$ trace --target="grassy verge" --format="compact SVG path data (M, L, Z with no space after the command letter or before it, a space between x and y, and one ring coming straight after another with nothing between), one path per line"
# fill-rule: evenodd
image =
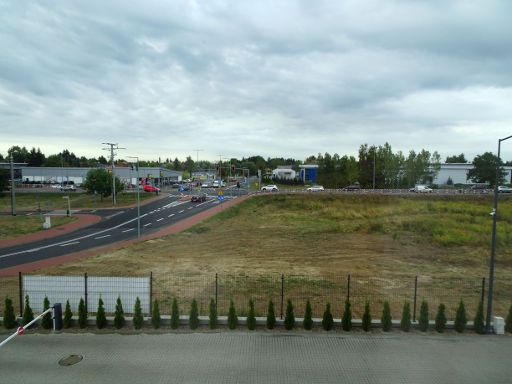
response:
M42 226L43 220L38 216L0 216L0 240L20 236L38 231L43 229ZM69 222L75 221L76 217L53 216L52 219L52 226L56 227Z

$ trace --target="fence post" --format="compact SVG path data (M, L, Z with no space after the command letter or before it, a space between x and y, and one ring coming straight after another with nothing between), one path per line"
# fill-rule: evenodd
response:
M352 275L348 274L347 279L347 301L350 301L350 288L351 276Z
M84 288L85 292L84 292L85 310L86 314L88 314L88 278L87 273L84 273Z
M22 276L22 272L19 272L19 301L20 317L24 316L23 315L23 295Z
M418 277L416 274L415 278L414 291L414 296L413 313L413 322L417 321L416 320L416 315L417 297L417 289Z
M485 291L485 280L486 280L484 276L482 279L481 296L481 300L482 304L484 303Z
M150 273L150 281L149 304L149 316L152 316L152 311L153 293L153 275L151 270Z
M282 274L281 279L281 301L280 312L280 316L281 320L283 319L283 315L284 297L284 274Z
M216 273L215 276L215 299L216 311L218 306L218 304L217 306L218 298L218 273Z

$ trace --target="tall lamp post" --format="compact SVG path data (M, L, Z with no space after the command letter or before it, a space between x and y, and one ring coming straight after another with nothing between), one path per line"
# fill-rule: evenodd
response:
M493 216L492 231L491 252L489 274L488 303L487 301L486 328L486 332L489 333L491 332L491 324L492 306L493 294L494 272L494 265L496 250L496 231L498 211L498 184L500 164L500 152L501 142L512 138L512 135L498 140L498 152L496 162L496 173L494 191L494 201L492 214Z
M139 171L139 158L135 156L127 156L127 157L136 159L137 183L137 229L138 237L140 240L140 190Z

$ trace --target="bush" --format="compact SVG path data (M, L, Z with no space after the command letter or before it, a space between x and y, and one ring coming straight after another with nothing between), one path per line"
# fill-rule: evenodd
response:
M312 309L310 301L309 302L309 298L306 303L305 312L304 316L303 325L304 329L309 330L311 330L313 326L312 313Z
M419 323L419 327L420 331L425 332L428 330L429 326L429 313L428 304L424 299L421 304L420 310Z
M256 319L255 314L254 301L251 299L249 302L249 312L247 318L247 325L249 330L254 330L256 326Z
M173 300L171 310L171 329L177 329L179 326L180 321L179 316L179 310L178 303L176 298L173 298Z
M3 324L6 329L12 329L16 327L16 317L14 313L14 308L12 302L12 300L7 297L5 299L5 305L3 315Z
M78 323L80 328L82 328L82 329L87 327L87 313L84 300L85 299L81 298L79 303L78 310Z
M290 299L287 302L287 304L284 322L285 328L287 330L292 330L295 326L295 319L293 305Z
M351 304L348 298L345 302L345 306L344 311L342 318L342 329L347 332L351 331L352 327L352 319Z
M508 315L507 315L505 323L505 331L511 333L512 333L512 304L509 309Z
M406 301L404 304L400 326L402 331L407 332L409 332L411 327L411 315L410 306L409 302Z
M230 305L228 313L228 328L232 330L236 328L238 324L238 318L236 312L236 311L233 300L231 300L230 303Z
M135 302L134 309L133 321L133 325L135 329L139 329L142 327L144 319L142 314L141 303L139 297L137 297Z
M456 312L456 316L455 320L454 325L455 330L460 333L463 333L466 327L467 321L466 313L464 304L461 298L458 308Z
M210 300L209 309L209 325L210 329L216 329L218 324L217 306L216 303L213 298Z
M159 307L159 301L156 299L155 298L153 305L152 312L152 316L151 321L154 328L155 329L161 328L160 327L161 323L161 319Z
M480 301L478 307L474 320L474 329L476 333L480 334L484 334L485 333L484 314L483 307L483 303L484 302Z
M116 329L120 329L125 325L125 321L124 312L120 296L118 296L116 303L115 313L114 320L114 325Z
M370 331L371 327L371 322L370 305L368 301L367 301L365 305L365 308L362 319L362 327L365 332L366 332Z
M391 330L392 323L392 319L391 315L390 306L388 301L386 301L385 300L382 314L381 321L382 328L384 332L387 332Z
M63 320L63 327L65 328L69 328L71 327L73 322L72 317L73 316L70 304L68 299L66 302L66 303Z
M43 317L41 321L41 326L45 329L53 329L52 313L48 311ZM49 300L46 295L43 302L43 311L45 311L49 309L50 308L50 304Z
M24 326L34 319L34 315L32 310L30 306L29 297L27 294L25 297L25 304L23 314L23 324Z
M324 312L322 322L322 326L325 331L329 331L333 328L334 324L334 321L333 316L331 310L331 304L327 302L326 307L326 308Z
M196 299L193 299L191 305L190 313L189 318L189 325L190 329L194 330L198 328L199 324L199 320L198 305Z
M98 329L100 329L104 328L107 324L106 316L104 307L104 303L100 296L98 303L98 307L96 317L96 324Z
M435 320L435 327L436 331L440 333L444 332L447 320L445 314L445 306L442 302L438 308L438 309Z
M267 312L267 316L266 325L268 329L272 329L274 328L276 323L276 319L274 309L274 305L272 301L273 300L269 300L268 308Z

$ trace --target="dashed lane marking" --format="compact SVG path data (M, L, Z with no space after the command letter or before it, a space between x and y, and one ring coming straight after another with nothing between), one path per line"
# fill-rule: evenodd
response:
M177 213L183 213L185 211L183 210L182 210Z
M159 219L155 220L158 222L163 220L163 218L161 218Z
M108 235L98 236L100 237L96 237L93 239L101 239L106 238L111 236L109 233Z
M124 230L121 232L125 233L131 231L132 231L136 228L129 228L131 229Z
M175 215L176 214L171 214L167 216L169 217L169 218Z
M153 223L148 223L143 226L145 227L150 225Z
M63 247L77 244L81 243L78 241L76 241L74 242L62 244L59 246Z

